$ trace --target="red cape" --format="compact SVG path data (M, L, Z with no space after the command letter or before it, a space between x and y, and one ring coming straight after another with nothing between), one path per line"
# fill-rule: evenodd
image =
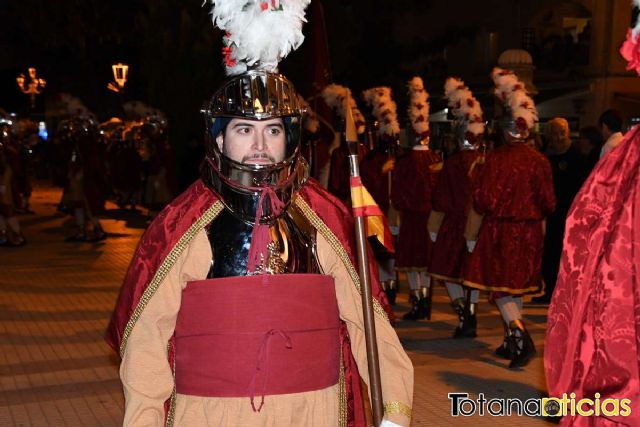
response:
M563 426L640 426L640 327L640 277L636 271L640 262L640 128L636 127L628 133L620 145L601 159L575 199L567 219L563 253L557 283L549 310L544 362L550 396L561 397L563 393L576 393L576 399L593 398L595 393L600 393L600 400L614 398L631 400L631 416L563 417Z
M196 222L221 198L198 180L163 210L144 233L129 267L112 317L105 338L108 343L116 352L121 353L121 346L125 337L125 330L132 317L136 320L144 306L141 302L141 298L165 261L174 248ZM317 181L310 179L299 192L304 201L342 244L352 265L356 267L354 224L351 213L344 204L321 187ZM341 333L343 340L343 358L347 398L347 414L348 426L364 426L365 423L359 373L351 352L346 326L343 323ZM378 282L377 270L370 250L370 270L372 281L372 292L392 321L393 316L385 295ZM170 343L169 354L170 365L173 366L174 344L172 339ZM169 401L165 407L169 410Z

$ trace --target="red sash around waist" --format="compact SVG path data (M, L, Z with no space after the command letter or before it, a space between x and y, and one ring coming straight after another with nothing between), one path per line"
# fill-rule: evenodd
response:
M281 274L232 277L189 282L182 294L182 300L175 331L176 363L175 369L176 391L181 394L215 397L251 397L252 403L254 395L266 395L296 393L323 389L336 384L339 378L340 349L339 332L340 323L333 278L317 274Z

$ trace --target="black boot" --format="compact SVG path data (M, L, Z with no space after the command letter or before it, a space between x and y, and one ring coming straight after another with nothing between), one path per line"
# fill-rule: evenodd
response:
M93 232L93 237L87 241L91 242L96 242L104 240L107 238L107 234L100 225L94 227Z
M397 292L395 280L388 280L390 281L385 281L381 283L386 295L390 305L395 306L396 302L396 296Z
M431 287L422 287L420 290L421 296L424 301L423 308L423 312L422 310L420 319L425 318L428 320L431 320L432 302Z
M509 360L513 359L513 355L514 351L513 346L513 341L511 338L511 332L506 324L503 324L504 328L504 338L502 344L495 349L495 354L499 357Z
M414 293L411 297L412 303L412 308L410 311L403 315L403 320L409 320L416 321L421 319L425 317L425 298L421 296L419 289L418 291L414 291Z
M514 351L515 353L513 339L511 339L511 331L506 323L501 324L504 328L504 338L501 344L496 348L495 355L503 359L509 360L513 359Z
M510 322L509 327L513 344L514 355L508 368L516 368L526 366L532 357L537 353L533 342L525 327L521 320L517 320Z
M465 299L458 299L453 303L454 311L459 315L459 324L456 328L453 337L457 339L464 338L475 338L477 335L477 321L475 312L476 304L470 304L468 310L465 310Z

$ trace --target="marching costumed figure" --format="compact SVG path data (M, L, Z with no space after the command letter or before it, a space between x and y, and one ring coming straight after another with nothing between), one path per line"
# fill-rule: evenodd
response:
M468 217L465 236L470 254L463 276L465 285L473 288L492 292L491 298L497 304L505 324L505 338L503 344L495 351L499 356L511 359L510 367L525 366L536 351L533 342L522 321L522 295L540 293L542 287L541 270L544 236L544 220L556 208L550 164L546 157L526 144L527 138L537 119L534 103L524 90L524 86L511 71L495 68L492 73L496 95L504 104L504 113L498 126L506 143L488 153L477 184L472 193L473 203Z
M479 296L479 289L470 290L462 285L462 269L468 253L464 236L465 226L471 203L471 190L477 178L485 156L478 148L482 141L484 130L484 124L480 105L463 81L456 78L448 78L445 83L444 92L454 117L453 129L458 145L458 151L446 159L433 194L433 204L428 226L431 239L435 244L428 271L432 278L444 281L454 309L460 319L453 338L476 337L476 306ZM467 289L469 300L467 304Z
M636 126L627 133L621 143L600 160L575 198L568 217L559 274L549 309L544 357L544 365L549 396L562 399L563 395L575 397L575 402L588 398L595 404L582 406L584 411L591 410L591 416L580 416L561 406L560 411L566 409L560 422L562 427L619 427L640 425L640 373L638 369L640 354L640 331L638 327L638 315L640 303L640 284L636 269L640 261L637 250L639 242L638 218L640 199L638 199L640 158L640 128ZM628 62L628 69L634 69L640 76L640 24L630 30L620 52ZM633 4L638 7L640 3L636 0Z
M317 144L320 137L320 122L316 113L310 106L304 97L300 95L299 97L299 101L305 112L302 119L302 145L301 154L309 164L310 172L311 177L317 177L317 173L313 173L317 171Z
M26 244L15 210L14 192L17 188L14 171L20 167L20 161L19 154L16 144L12 143L14 123L10 120L0 117L0 246L20 246Z
M398 122L395 102L390 98L390 90L383 92L381 96L371 97L366 98L372 108L372 112L376 120L374 124L375 132L370 134L373 141L373 148L364 157L360 165L360 171L363 184L367 188L384 215L388 217L390 205L392 172L400 128ZM394 305L397 289L394 255L380 245L375 245L374 250L376 257L380 282L391 304ZM397 236L397 226L392 230ZM364 93L370 96L370 91Z
M109 178L110 184L117 203L121 210L129 206L131 211L136 211L136 204L140 202L143 167L143 161L138 146L140 141L136 136L136 126L132 123L126 124L119 119L114 118L100 125L101 134L108 147L107 151Z
M308 1L216 1L213 8L214 23L226 33L224 54L229 78L214 94L205 112L209 142L203 177L158 214L142 238L125 280L106 338L122 357L120 372L125 394L125 425L220 425L365 426L360 377L368 381L359 279L355 266L353 219L346 207L309 177L306 163L299 154L302 110L292 82L276 72L277 62L302 43L302 22ZM389 322L386 298L376 282L372 291L385 413L383 426L410 425L413 376L412 366Z
M165 206L170 202L174 193L175 185L175 179L172 150L168 140L168 136L166 131L167 125L166 120L161 117L146 117L140 129L143 143L146 145L146 152L149 154L146 162L146 179L144 193L144 203L149 210L149 216L154 217Z
M330 168L328 184L327 190L349 206L350 203L350 189L349 180L350 178L348 157L350 153L344 133L341 134L340 145L331 152ZM344 121L346 113L345 108L345 98L350 107L354 120L357 134L362 135L365 131L365 121L364 117L358 108L349 88L336 84L331 84L323 89L322 95L327 105L333 109L341 120ZM358 153L359 159L363 158L365 154L365 148L362 144L358 144Z
M396 270L406 272L412 292L412 309L402 317L406 320L417 320L430 317L431 302L429 294L430 278L426 273L433 245L429 237L427 224L431 209L431 198L438 174L442 168L442 159L429 148L429 112L428 95L424 88L422 78L416 77L408 83L410 99L408 113L416 143L408 154L397 160L395 164L392 184L391 199L394 206L400 213L400 227L396 255Z
M106 239L107 235L100 222L99 216L103 211L106 198L106 166L103 153L99 145L98 124L88 114L71 118L60 123L59 130L62 139L69 140L74 148L68 161L68 184L65 190L64 203L73 213L76 223L76 232L65 241L98 241ZM92 237L87 234L89 223L91 227Z

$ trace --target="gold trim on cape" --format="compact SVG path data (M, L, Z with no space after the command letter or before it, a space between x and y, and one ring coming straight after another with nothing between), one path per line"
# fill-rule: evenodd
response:
M342 346L341 344L340 351L340 360L339 383L339 427L347 427L347 397L346 386L345 371Z
M335 235L330 229L311 208L303 198L298 195L296 195L292 203L297 206L303 214L322 235L328 241L335 252L342 261L346 268L359 294L361 294L361 288L359 275L351 261L345 249ZM375 312L388 322L390 322L386 312L376 298L372 296L373 304L373 308Z
M213 220L223 210L223 203L218 199L212 206L208 208L200 218L194 222L171 250L158 269L140 299L123 332L120 348L120 356L123 358L129 335L146 306L181 254L198 232Z
M173 382L174 384L171 396L169 400L169 409L166 422L166 427L173 427L174 422L175 418L176 402L177 390L176 392L175 369L175 356L174 361L172 369L173 377ZM167 345L167 351L169 354L170 348L170 341Z

